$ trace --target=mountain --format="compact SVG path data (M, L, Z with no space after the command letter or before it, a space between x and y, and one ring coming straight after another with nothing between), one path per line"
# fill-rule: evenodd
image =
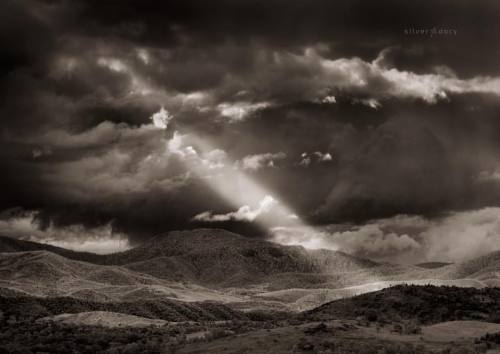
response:
M47 251L75 261L81 261L98 265L110 265L121 266L132 271L150 275L162 279L173 281L185 281L212 287L234 287L253 284L274 283L273 277L278 277L279 287L286 288L289 282L296 282L296 277L300 274L336 274L362 271L377 266L375 262L354 257L341 252L322 250L308 250L299 246L285 246L259 239L250 239L234 233L218 229L198 229L187 231L175 231L153 237L152 239L137 247L127 251L106 255L97 255L89 253L69 251L62 248L31 242L0 237L0 252Z
M358 258L339 252L324 250L316 250L312 251L298 246L285 246L258 239L250 239L224 230L204 229L190 231L178 231L158 236L143 245L131 250L110 256L114 263L123 264L129 269L167 279L183 279L210 286L231 287L272 282L272 277L281 274L326 274L350 272L363 270L376 266L375 262Z
M500 264L500 251L457 264L405 265L378 263L339 252L327 250L310 250L297 246L286 246L259 239L253 239L220 229L198 229L187 231L175 231L156 236L143 244L127 251L106 255L76 252L48 245L0 237L0 294L12 293L40 296L62 296L106 302L163 299L186 301L217 301L242 310L251 310L256 308L300 311L310 309L330 301L374 291L400 284L418 284L449 285L480 288L499 284Z

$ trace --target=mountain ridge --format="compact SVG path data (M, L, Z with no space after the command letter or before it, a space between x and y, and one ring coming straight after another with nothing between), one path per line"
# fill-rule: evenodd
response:
M459 263L428 267L382 263L355 257L342 252L326 250L309 250L299 246L286 246L260 239L252 239L221 229L197 229L186 231L175 231L155 236L143 244L126 251L105 255L78 252L44 244L0 237L0 288L4 294L11 292L45 297L66 296L82 299L88 298L97 301L127 301L140 299L153 300L163 298L182 301L216 301L229 304L238 309L266 308L299 310L310 308L336 298L347 297L403 283L467 286L481 287L500 285L500 251Z

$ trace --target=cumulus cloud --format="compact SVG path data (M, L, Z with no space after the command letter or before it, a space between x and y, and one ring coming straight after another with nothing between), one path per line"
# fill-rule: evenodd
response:
M421 246L417 241L407 234L399 234L395 232L386 232L377 224L370 224L357 227L353 227L347 230L334 232L319 228L318 230L310 229L283 227L276 227L272 231L274 241L282 244L293 245L300 245L312 249L326 249L337 250L361 257L378 260L399 256L419 250Z
M124 62L119 59L115 58L108 58L102 57L97 60L98 65L108 68L110 70L117 72L123 72L127 71L127 67L124 63Z
M313 161L320 162L318 163L332 161L332 156L329 152L324 153L319 151L316 151L312 153L304 152L301 154L301 158L299 162L299 165L305 167L309 166Z
M259 110L270 106L270 103L266 102L261 102L255 103L240 101L242 102L226 103L220 103L217 107L221 115L229 119L229 122L238 122L244 120L248 116L258 111Z
M323 103L328 103L333 104L337 102L336 99L336 97L331 95L327 95L329 96L325 96L321 101Z
M486 254L493 251L500 250L500 208L496 207L490 207L477 210L455 213L437 222L432 223L428 229L422 232L420 236L426 247L427 258L431 260L458 261Z
M361 222L402 213L420 213L427 215L499 204L498 151L498 86L497 43L476 40L486 32L495 37L500 27L494 2L486 1L465 10L458 2L427 5L392 2L320 1L306 8L298 3L271 1L264 7L244 2L209 4L194 2L131 5L123 1L120 13L100 2L86 2L84 6L68 6L67 2L6 1L7 15L3 20L4 32L20 34L3 39L4 74L1 78L2 94L1 163L2 209L15 205L33 206L74 223L116 220L114 224L147 235L189 225L192 216L202 210L226 210L227 193L237 195L241 175L234 179L234 164L228 160L226 151L239 158L257 152L284 151L303 165L321 164L321 168L262 168L276 162L254 158L247 161L258 170L259 182L284 197L299 217L321 225L344 221ZM462 35L443 39L401 36L400 23L443 23L443 13L447 20L455 19ZM390 19L397 15L401 22L372 17L372 13L383 13ZM208 142L206 150L191 137L200 136ZM170 135L171 116L175 116L177 134ZM204 183L217 183L225 188L199 187ZM256 201L238 200L234 205L252 205ZM45 147L54 153L45 155Z
M173 117L164 107L160 107L162 108L157 112L152 115L150 119L151 119L155 127L159 128L160 129L167 129L169 123L173 118Z
M237 163L237 166L241 166L242 169L251 171L255 171L261 169L265 167L275 167L275 161L282 160L286 158L286 154L283 152L279 152L277 153L269 153L250 155L244 157L241 161Z
M365 105L374 109L378 109L382 107L382 104L376 99L371 98L369 99L354 99L354 103L360 103Z
M167 148L170 153L176 154L182 157L198 156L196 150L190 145L185 144L186 135L183 135L177 131L175 131L173 136L167 143Z
M344 58L333 60L322 58L313 50L308 50L300 60L311 63L317 62L325 76L324 80L332 80L337 79L333 85L348 90L358 90L367 94L373 94L381 98L389 97L412 98L420 98L427 102L432 103L447 97L447 93L490 93L500 96L500 77L476 77L469 79L461 79L440 73L434 74L419 74L394 68L388 68L382 64L387 51L383 50L373 62L366 62L358 58ZM378 100L372 98L359 101L375 109L380 107Z
M11 209L4 211L0 214L0 234L14 238L48 244L77 251L89 252L101 254L105 254L123 251L131 247L125 234L113 231L111 223L96 227L85 227L80 224L76 224L68 226L56 226L52 223L47 226L42 227L39 220L37 211L27 211L17 208L17 210Z
M235 221L242 221L249 222L253 221L258 217L262 215L270 212L277 203L277 201L272 197L268 195L261 200L256 208L252 208L247 205L242 206L236 211L225 214L214 214L209 211L203 212L193 217L193 221L212 222Z
M332 157L330 153L323 153L319 151L317 151L313 153L318 159L318 161L322 162L331 161L332 159Z
M222 149L214 149L205 152L199 153L193 146L189 144L189 134L184 135L175 130L173 137L167 142L167 151L179 157L184 161L189 163L189 167L192 171L196 172L201 176L207 176L206 172L210 172L212 170L218 170L227 166L227 153Z
M494 251L500 250L500 208L491 207L471 211L457 212L438 219L429 219L418 216L407 216L401 215L390 218L375 220L362 226L344 225L333 225L309 229L297 227L277 227L272 230L272 237L274 241L283 244L293 244L315 249L321 248L343 251L347 253L371 259L408 263L415 263L427 261L458 262L487 254Z
M220 149L214 149L205 154L203 160L202 158L202 163L205 165L210 169L218 169L222 168L226 166L227 157L227 153L224 150Z
M336 97L329 92L351 95L354 103L364 104L374 109L378 109L383 105L380 101L389 98L420 99L428 103L435 103L439 100L448 98L448 94L479 93L489 93L500 96L500 77L480 76L464 79L450 76L441 72L423 74L386 66L384 58L388 50L383 50L376 59L370 62L357 57L332 59L326 58L319 53L316 48L310 47L301 54L285 52L276 52L273 57L273 61L263 63L263 69L266 73L266 77L257 76L254 85L263 85L268 87L269 95L279 96L284 100L295 100L299 99L329 103L338 102Z

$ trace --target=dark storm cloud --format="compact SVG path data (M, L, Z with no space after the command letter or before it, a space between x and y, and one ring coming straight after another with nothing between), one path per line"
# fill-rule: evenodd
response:
M496 1L433 1L418 2L401 1L192 1L8 1L1 7L0 40L3 49L0 91L2 185L6 191L0 204L2 209L17 206L36 211L41 226L79 224L89 227L112 224L117 230L137 237L176 228L195 227L192 217L207 210L222 216L242 206L227 205L203 180L216 177L220 167L241 169L274 192L309 222L325 224L340 221L360 221L403 213L436 214L453 209L467 209L498 204L500 189L498 178L500 152L497 117L500 113L498 67L500 45L487 39L498 37L500 26ZM190 144L168 151L174 130L205 136L215 146L213 151L189 150ZM458 34L432 38L405 34L406 28L452 27ZM165 131L154 128L149 118L163 106L174 117ZM262 231L256 226L232 220L230 224L217 225L253 233ZM328 153L328 163L317 162ZM315 163L300 163L310 156Z
M304 151L323 151L331 154L332 160L327 164L312 164L306 168L292 164L280 169L267 169L255 172L256 177L268 184L303 215L309 215L314 222L325 223L351 221L364 221L377 217L386 217L401 213L435 215L447 210L466 209L498 204L499 192L494 172L497 168L499 155L497 120L500 107L497 98L469 95L452 97L448 102L444 101L433 105L415 102L386 101L383 107L378 110L345 102L334 105L312 104L265 110L259 116L242 123L247 136L235 135L226 150L243 155L255 150L252 140L259 136L259 151L283 151L289 160L294 156L298 163ZM272 120L273 130L268 129Z
M373 2L359 1L256 1L252 0L204 2L199 0L163 2L140 2L131 1L87 1L79 4L81 22L76 22L75 31L96 36L112 36L156 46L173 46L186 42L199 46L207 46L230 41L246 45L253 42L265 43L274 47L295 47L312 43L331 42L335 44L333 54L337 52L342 56L358 55L366 59L374 56L383 46L400 45L406 49L405 54L397 58L400 64L412 68L431 67L445 62L455 70L473 75L477 73L498 73L496 62L500 56L498 44L490 40L499 34L498 3L493 0L485 0L476 2L443 0L439 1L408 1L386 0ZM435 27L456 29L459 35L429 39L404 35L404 30L414 28L430 29ZM491 54L482 56L474 55L486 51Z

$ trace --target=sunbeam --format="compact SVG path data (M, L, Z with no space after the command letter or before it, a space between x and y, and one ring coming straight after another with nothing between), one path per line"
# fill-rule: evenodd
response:
M300 246L310 250L326 249L337 252L338 248L334 241L328 242L328 234L322 230L307 224L291 207L287 205L273 192L254 180L232 160L225 155L223 161L219 160L211 161L210 157L221 151L217 146L204 137L190 132L182 135L177 130L167 145L170 152L177 153L183 156L186 167L200 178L233 208L225 213L216 213L208 210L193 216L193 221L212 222L230 221L251 222L255 223L267 231L267 236L270 241L287 246ZM370 269L365 269L371 282L376 282L380 280ZM325 263L325 273L328 268Z
M289 206L285 205L275 193L265 188L250 177L229 158L224 155L224 161L214 161L210 159L219 149L205 138L193 133L182 134L176 131L173 137L167 144L167 149L184 157L183 161L189 169L200 178L233 208L225 214L215 214L211 211L207 211L199 215L192 217L200 221L210 221L210 216L215 221L225 220L250 221L255 222L270 231L277 227L296 227L313 231Z

